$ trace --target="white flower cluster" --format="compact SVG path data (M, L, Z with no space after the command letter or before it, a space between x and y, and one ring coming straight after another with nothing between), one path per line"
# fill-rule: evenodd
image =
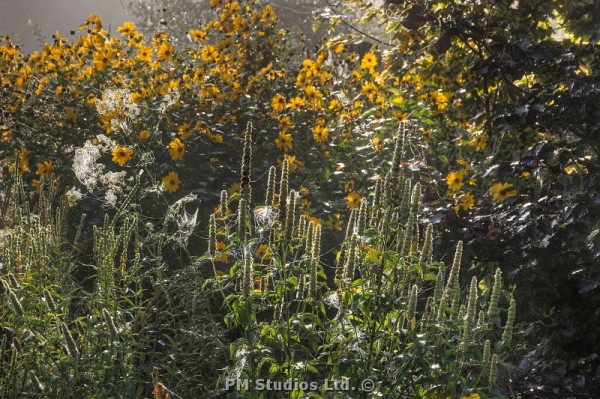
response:
M96 100L96 107L97 111L100 115L110 117L111 123L111 128L114 130L128 131L131 123L140 113L140 107L132 100L131 92L127 89L122 89L105 89L102 95L102 98Z

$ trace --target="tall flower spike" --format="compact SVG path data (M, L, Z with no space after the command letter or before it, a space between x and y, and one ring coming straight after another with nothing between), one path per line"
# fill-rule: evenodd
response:
M282 171L280 183L279 200L279 219L282 224L284 223L286 214L286 200L288 196L289 172L289 164L287 159L284 159L282 165Z
M296 199L296 192L293 190L291 190L288 197L287 202L288 202L287 206L285 224L285 235L288 240L292 238L295 221Z
M247 221L248 215L248 204L246 199L242 198L239 202L238 214L237 225L237 231L239 239L243 242L247 242L248 232L248 225Z
M406 179L403 186L402 199L400 205L400 223L405 224L410 216L411 200L411 187L412 183L410 179Z
M402 187L401 162L404 151L404 136L403 132L397 137L396 136L391 168L386 176L384 184L384 191L385 201L392 206L396 206L398 201L398 187Z
M380 179L377 179L376 182L373 200L373 204L372 202L373 207L377 207L381 205L382 198L383 184L384 180Z
M102 311L103 317L105 321L105 323L112 337L117 337L118 333L117 329L112 318L110 314L106 308L103 308Z
M346 239L350 238L353 234L354 232L357 215L356 209L352 209L350 215L346 231L345 239Z
M79 351L77 347L72 335L66 324L63 322L61 322L60 326L64 337L66 342L66 346L68 351L69 356L73 357L77 357L79 355Z
M496 384L497 368L498 358L496 354L494 354L491 359L489 371L488 389L490 393L491 393Z
M485 375L488 373L491 359L491 343L489 339L485 341L483 351L481 367L482 367L482 374Z
M401 250L401 257L409 256L409 251L413 241L414 237L414 231L417 218L418 209L420 204L420 189L421 187L419 183L417 183L412 190L411 199L409 210L409 215L406 224L406 229L403 235L403 240ZM407 179L407 183L410 184L410 180ZM409 187L408 184L405 188Z
M301 302L304 298L305 284L306 276L303 272L298 279L298 284L297 288L296 299Z
M408 324L412 330L414 328L413 323L413 318L415 318L417 302L418 288L416 284L411 287L411 289L409 295L409 299L407 307L407 318Z
M211 257L214 257L216 253L216 222L215 215L211 213L209 221L209 253Z
M513 297L510 302L506 324L503 333L502 337L502 341L504 341L507 346L511 347L512 339L513 329L516 313L516 303Z
M228 195L227 190L223 190L221 191L220 202L220 206L219 210L220 214L221 217L225 217L227 215L228 207Z
M321 240L321 233L322 229L320 224L317 224L314 232L311 252L311 256L312 258L317 260L317 264L320 260Z
M437 274L434 292L433 301L433 306L437 309L439 309L444 289L445 275L445 265L442 263L440 263L439 269Z
M248 251L245 252L244 259L243 277L242 286L242 294L245 299L249 298L251 293L253 281L253 268L252 270L253 263L252 254Z
M308 222L306 238L305 247L305 252L310 259L312 252L313 241L313 238L315 227L314 223Z
M488 309L488 318L494 322L496 322L494 319L498 318L499 314L498 307L499 299L502 286L501 276L501 272L500 268L497 268L495 273L494 280L494 284L492 290L489 308Z
M274 204L275 185L276 173L276 168L272 165L269 170L267 185L267 189L266 196L265 205L270 206Z
M477 299L477 278L474 276L471 281L466 314L464 325L463 338L463 352L466 352L469 346L472 334L471 333L475 323L475 315Z
M458 301L460 293L459 278L460 267L463 249L463 241L458 241L452 267L448 281L446 287L446 292L448 292L448 298L452 300L452 304L450 310L452 315L456 315L458 310Z
M358 218L355 230L356 234L360 235L361 237L364 233L366 228L367 222L367 202L368 201L365 200L361 201L359 210L358 214Z
M295 229L295 236L298 240L302 239L305 233L306 229L306 218L302 216L299 219L299 220Z
M350 282L353 280L355 271L356 251L356 236L352 235L349 242L349 246L346 257L346 261L344 274L344 278Z
M432 224L428 224L426 229L423 247L421 253L419 262L422 272L426 272L429 268L432 262L433 246L433 229Z
M241 173L241 190L242 196L250 205L251 201L251 185L252 151L252 143L251 138L252 128L252 124L249 122L245 131L243 153Z

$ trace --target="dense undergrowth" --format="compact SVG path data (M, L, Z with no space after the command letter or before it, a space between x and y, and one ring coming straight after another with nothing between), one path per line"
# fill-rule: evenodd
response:
M323 391L323 381L373 382L373 395L432 398L537 397L594 397L598 380L597 323L600 283L598 226L597 49L590 30L596 14L584 6L545 2L448 5L449 1L388 3L381 8L354 0L355 13L342 14L334 4L320 14L319 23L349 26L349 14L387 23L387 38L332 33L313 49L301 46L278 22L274 8L256 1L212 1L202 15L204 23L171 33L168 26L146 37L129 21L111 33L93 13L69 38L58 33L36 53L24 55L7 35L0 45L1 116L0 163L1 390L3 397L53 395L57 397L201 397L280 395L253 391L256 385L227 391L228 382L242 378L305 381L313 395L351 397L367 393ZM567 34L560 40L544 18L552 15ZM377 45L356 43L367 37ZM301 388L288 397L302 397Z

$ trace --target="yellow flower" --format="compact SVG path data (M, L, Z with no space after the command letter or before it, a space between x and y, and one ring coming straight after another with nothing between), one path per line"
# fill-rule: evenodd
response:
M133 152L135 152L131 148L123 146L119 146L112 150L112 159L113 161L121 166L123 166L128 162L131 160Z
M373 82L364 82L362 86L362 93L368 97L369 99L373 99L376 94L377 96L378 90L378 89L375 83Z
M227 246L225 243L217 240L216 243L216 248L217 254L214 259L215 261L222 262L228 262L228 252L224 252Z
M460 198L459 203L454 206L454 210L457 212L460 210L467 211L473 208L474 206L474 196L470 193L466 193Z
M164 42L159 46L157 54L157 59L161 61L167 61L171 59L173 55L173 46L168 42Z
M135 26L132 22L126 21L121 27L117 28L117 32L121 33L124 36L128 36L132 35L135 31L136 27Z
M138 140L141 141L146 141L150 136L150 132L147 130L143 130L141 131L140 131L137 137Z
M234 183L227 189L229 197L236 193L239 193L241 189L241 185L239 182L235 182L237 183Z
M489 191L492 196L492 198L496 203L502 202L508 198L517 195L517 190L511 190L513 184L507 183L498 183L500 182L494 184L490 187Z
M173 171L172 171L162 178L163 185L165 189L169 192L174 192L178 190L181 182L177 173Z
M112 59L113 56L111 52L103 51L96 51L94 52L93 63L95 68L100 71L104 70L108 67L110 66Z
M149 62L152 60L153 50L151 47L145 46L143 45L139 47L138 52L138 60L143 61Z
M202 60L207 61L216 61L218 58L219 54L215 47L211 45L207 45L202 48L201 52L201 56Z
M182 140L184 140L190 136L191 134L190 126L188 123L184 123L178 127L178 133Z
M313 133L314 139L318 142L323 142L327 140L328 138L328 129L323 125L324 121L320 120L317 124L313 129Z
M467 396L462 396L462 398L460 399L480 399L480 395L478 393L474 392Z
M50 174L51 174L53 169L53 165L51 161L44 161L40 163L35 164L37 169L36 174L45 178L49 178Z
M262 244L260 245L259 245L255 253L256 257L261 260L268 260L272 258L269 254L269 248L267 244Z
M328 219L325 223L335 232L338 232L342 230L342 224L341 219L340 221L341 215L339 214L335 214L334 216L330 215L329 214Z
M347 208L350 209L354 209L359 207L360 205L361 199L360 195L354 192L350 192L352 193L349 193L346 199L347 201Z
M179 160L183 158L185 151L185 145L177 138L176 138L169 143L169 151L170 155L173 160Z
M202 30L190 30L188 33L193 41L197 43L202 42L206 37L206 32L205 32Z
M446 178L446 182L448 187L449 192L453 193L457 192L461 188L463 184L462 181L466 173L466 169L462 169L459 171L454 171L450 172Z
M469 145L473 147L478 151L484 151L487 146L487 135L483 133L478 133L480 134L476 134L469 142Z
M275 139L275 143L277 148L281 149L286 152L288 152L292 147L292 135L284 132L279 132L279 137Z
M285 108L286 104L286 101L284 97L280 94L276 94L272 99L271 101L271 105L274 111L278 112L282 112Z
M361 69L365 69L371 71L373 71L375 67L377 64L377 59L376 55L370 52L364 55L361 61L361 66L360 64Z
M530 179L531 177L531 173L529 171L525 171L521 173L521 177L524 179Z
M289 106L292 110L297 110L301 108L305 105L305 102L303 98L301 97L295 97L290 99Z

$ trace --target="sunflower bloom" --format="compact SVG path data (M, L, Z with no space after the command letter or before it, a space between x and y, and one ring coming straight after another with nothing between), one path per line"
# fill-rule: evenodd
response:
M133 149L123 146L119 146L112 150L112 158L113 162L117 163L118 165L123 166L132 159Z
M282 112L285 108L286 104L286 101L282 94L278 94L273 97L271 101L271 105L274 111L278 112Z
M292 138L291 134L283 132L279 132L279 137L275 139L275 143L277 148L281 149L286 152L287 152L292 149Z
M454 206L454 210L457 212L461 210L466 211L468 211L474 207L474 196L470 193L465 193L460 199L458 203Z
M376 55L370 52L365 54L361 60L361 66L360 64L361 69L368 70L372 73L377 64L377 59Z
M327 140L328 138L328 131L326 127L321 123L318 123L313 129L313 133L314 139L318 142L323 142Z
M51 174L53 169L53 165L51 161L44 161L40 163L35 164L37 169L36 174L45 178L49 178L50 174Z
M449 192L454 193L455 193L460 190L463 184L462 181L466 172L467 171L463 169L459 171L454 171L450 172L446 178L446 182L448 187Z
M352 209L358 208L360 205L361 199L360 195L354 192L350 192L352 193L349 193L346 199L347 201L347 208L351 210Z
M176 138L169 143L169 152L172 159L176 161L182 159L184 155L185 151L185 144L184 144L177 138Z
M517 191L510 188L513 188L512 184L508 183L499 183L499 182L492 185L489 190L490 193L494 202L498 203L502 202L508 198L516 195Z
M165 42L160 45L158 49L157 56L158 60L163 61L167 61L171 59L173 55L173 47L170 43L166 42Z
M177 173L173 171L172 171L162 178L163 185L164 187L167 191L172 193L178 190L181 182Z

